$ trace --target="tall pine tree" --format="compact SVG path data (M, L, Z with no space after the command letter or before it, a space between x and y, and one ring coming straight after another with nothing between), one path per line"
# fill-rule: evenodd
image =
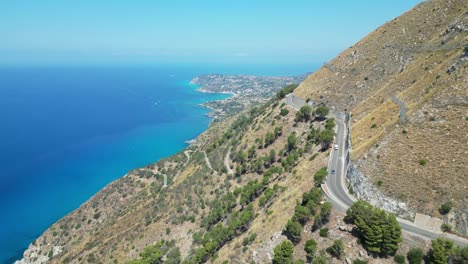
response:
M347 212L346 220L351 222L356 225L358 231L362 238L363 242L370 254L385 256L394 255L398 249L401 241L401 228L398 223L395 216L375 207L364 201L356 201L353 205Z

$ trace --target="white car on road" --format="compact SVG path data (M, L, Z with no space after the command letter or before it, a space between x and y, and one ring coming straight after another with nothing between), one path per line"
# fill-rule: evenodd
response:
M336 143L334 146L335 151L336 150L338 150L338 145Z

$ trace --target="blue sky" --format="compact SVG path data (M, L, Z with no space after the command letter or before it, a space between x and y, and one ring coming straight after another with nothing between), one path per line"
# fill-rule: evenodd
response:
M0 1L0 63L11 64L87 63L91 64L114 63L166 63L170 62L221 63L285 63L289 64L327 61L380 25L414 6L419 0L335 0L319 1L309 0L285 1L243 0L229 1L215 0L127 1L81 0L77 1L27 0Z

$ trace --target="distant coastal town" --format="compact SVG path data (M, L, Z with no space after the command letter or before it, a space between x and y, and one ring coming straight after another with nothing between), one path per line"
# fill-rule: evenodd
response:
M228 116L239 112L247 106L266 102L271 96L282 88L290 84L296 83L297 84L301 83L310 73L297 76L266 76L236 75L209 74L198 76L191 80L191 84L200 85L199 92L212 93L224 93L233 95L227 99L207 102L201 105L213 111L208 114L208 116L216 119L224 116Z

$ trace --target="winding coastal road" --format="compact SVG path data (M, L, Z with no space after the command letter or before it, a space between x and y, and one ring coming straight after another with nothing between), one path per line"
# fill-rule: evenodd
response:
M345 180L347 172L347 168L345 168L346 154L347 128L344 120L346 115L339 113L333 114L329 116L334 118L337 125L336 128L335 144L338 145L338 149L332 148L330 154L328 166L329 175L327 177L325 184L322 184L322 188L327 198L334 206L338 211L346 211L357 199L349 193ZM446 233L432 231L419 226L412 222L405 219L397 218L398 221L403 231L422 238L425 239L430 240L442 237L448 238L454 241L458 245L468 245L468 240L461 237ZM285 100L286 104L298 111L303 106L307 104L303 99L297 97L293 94L289 94Z

